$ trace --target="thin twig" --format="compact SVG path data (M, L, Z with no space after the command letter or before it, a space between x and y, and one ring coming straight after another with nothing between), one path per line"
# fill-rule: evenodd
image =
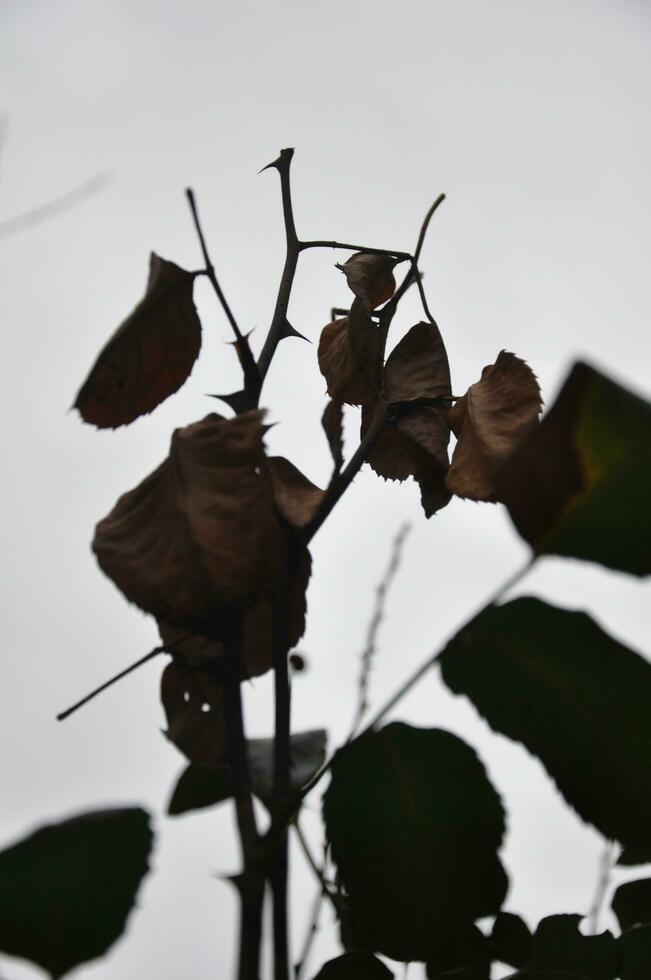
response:
M445 194L440 194L431 206L424 218L420 231L416 249L413 258L416 265L418 263L429 225L431 219L438 208L442 204L445 199Z
M99 174L81 184L77 187L50 201L38 206L12 218L0 222L0 239L8 237L32 227L54 216L67 211L107 186L111 177L107 174Z
M411 528L410 524L406 523L399 528L393 542L390 558L383 576L377 588L373 613L368 625L366 641L360 660L361 664L358 685L358 700L348 740L352 739L368 709L368 693L371 665L376 651L377 639L380 626L384 617L385 607L388 591L399 567L403 548L404 542Z
M92 691L79 701L67 709L56 716L56 720L63 721L80 708L92 700L101 693L123 678L161 653L168 651L164 644L153 649L148 653L114 676Z
M336 914L338 910L336 899L331 890L323 869L319 867L312 853L308 843L303 833L297 816L293 822L293 826L301 849L309 866L320 883L323 895L329 899L333 907Z
M249 391L256 386L258 379L258 369L249 344L247 335L242 333L222 290L217 278L213 264L210 257L200 221L194 193L192 189L187 188L185 193L190 207L193 221L200 245L205 264L204 274L209 280L227 318L235 336L238 353L243 370L245 385L245 391Z
M367 254L382 255L397 259L402 261L411 260L412 257L410 253L401 251L357 245L330 240L311 240L298 243L301 251L312 248L325 248L346 250L356 252L363 252Z
M312 521L303 530L303 540L306 545L313 538L360 469L386 425L388 408L383 401L379 400L377 404L374 417L368 429L355 452L344 469L335 476L326 491L316 514Z
M612 841L607 841L601 855L599 863L599 871L594 895L588 916L589 931L594 935L598 933L600 915L610 883L611 874L615 860L616 849Z

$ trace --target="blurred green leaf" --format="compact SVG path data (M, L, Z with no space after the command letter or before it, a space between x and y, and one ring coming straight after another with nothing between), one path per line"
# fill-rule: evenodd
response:
M337 753L332 763L332 779L322 801L327 837L343 887L356 947L376 951L401 961L433 959L461 930L470 926L475 918L497 912L507 891L507 878L497 855L504 832L504 814L500 798L487 778L485 770L472 748L455 735L438 729L420 729L394 722L381 730L360 736Z
M621 980L648 980L651 975L651 924L625 931L617 940L621 963Z
M191 764L181 773L168 805L168 814L174 816L215 805L231 797L232 793L232 782L229 766L225 765L215 768L206 768ZM291 784L297 790L302 788L318 770L325 760L327 737L325 730L308 731L291 735ZM247 744L252 791L266 806L270 806L273 781L273 739L250 739Z
M54 978L60 977L77 965L102 955L122 933L142 879L146 872L153 838L147 812L138 808L90 812L41 828L28 837L0 853L0 950L10 955L28 959L47 970Z
M534 598L522 597L501 606L488 606L453 638L440 656L443 680L454 693L467 695L494 730L520 742L541 760L569 804L607 837L647 848L651 843L651 667L644 659L606 634L587 614L557 608Z
M610 568L638 575L651 574L651 543L649 509L651 494L651 405L580 361L573 367L556 400L540 424L498 471L495 480L499 498L506 504L517 530L537 554L556 554L598 562Z
M492 957L500 962L516 967L523 967L528 961L531 954L532 938L530 930L520 916L512 913L499 912L495 920L489 941Z
M619 886L615 892L611 905L614 912L623 931L637 925L651 924L651 877L627 882Z
M368 952L356 951L351 951L326 962L313 980L392 980L394 974L378 959Z

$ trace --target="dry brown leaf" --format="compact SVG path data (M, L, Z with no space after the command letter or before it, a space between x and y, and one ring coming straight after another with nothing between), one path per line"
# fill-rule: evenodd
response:
M341 469L343 465L343 403L331 399L324 410L321 422L327 438L333 460L337 471Z
M361 252L353 254L344 264L337 264L337 268L345 274L349 288L363 303L367 311L374 309L389 299L395 291L396 285L393 270L397 263L396 259L389 256Z
M111 513L97 525L93 547L101 567L130 601L164 622L215 638L223 637L261 595L275 596L282 588L285 572L286 548L284 535L276 516L270 480L265 477L262 412L252 411L228 420L214 414L197 423L175 431L168 458L136 488L121 497Z
M431 399L451 396L450 371L445 347L438 328L433 324L426 322L420 322L411 328L394 349L387 360L384 372L384 383L385 393L389 404L407 403L423 399Z
M151 411L166 398L178 390L189 376L201 346L201 326L193 301L193 274L152 253L146 295L104 346L78 394L74 404L84 420L101 428L122 426Z
M445 486L445 476L449 465L447 449L450 431L447 408L437 405L417 405L403 412L388 423L376 443L367 460L376 473L386 479L403 481L411 476L418 482L421 492L421 500L426 517L430 517L449 502L451 496ZM361 432L362 438L373 420L374 408L369 406L362 409L362 425Z
M480 501L495 502L498 497L493 480L493 473L510 455L537 424L542 405L540 390L534 374L525 362L510 352L501 351L494 365L484 367L480 381L470 386L467 393L457 401L450 413L450 424L458 439L446 480L449 491L458 496Z
M308 524L314 516L324 496L324 492L303 475L299 469L283 456L269 457L269 463L275 501L278 509L283 518L290 524L296 527L302 527Z
M192 668L177 660L165 666L161 680L161 698L167 720L168 728L165 735L193 764L204 767L215 768L225 761L226 737L221 684L207 669Z
M377 396L381 382L383 349L384 343L381 331L365 310L361 301L354 300L348 317L334 321L325 327L321 334L318 350L319 367L326 380L328 393L334 400L353 405L367 404Z

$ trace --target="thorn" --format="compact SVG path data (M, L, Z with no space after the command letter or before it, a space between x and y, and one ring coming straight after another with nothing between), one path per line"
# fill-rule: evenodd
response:
M237 414L247 410L249 406L249 399L248 394L244 389L230 394L215 394L209 393L208 397L216 398L224 402Z
M285 319L281 329L280 339L284 339L292 337L299 338L311 343L309 339L299 332L291 325L287 319Z
M262 168L258 173L259 174L269 169L276 169L280 171L282 165L285 164L289 165L294 153L294 148L286 148L281 150L278 158Z
M251 336L255 329L255 327L242 335L241 341L238 337L234 340L224 340L223 343L233 346L238 347L244 342L248 341L248 338Z

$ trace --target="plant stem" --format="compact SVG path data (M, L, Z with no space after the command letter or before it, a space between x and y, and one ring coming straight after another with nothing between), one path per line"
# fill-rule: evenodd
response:
M259 374L258 401L263 382L278 344L282 338L287 316L288 305L301 247L296 233L291 195L290 170L294 149L289 148L281 150L278 159L263 169L276 168L280 174L282 202L286 239L286 257L271 324L257 364Z
M260 843L251 791L239 674L224 679L223 685L225 718L229 761L231 768L238 829L242 853L243 870L236 880L240 897L240 919L238 980L258 980L264 892L264 872L260 860Z
M249 345L247 337L241 331L217 279L214 267L211 260L201 225L193 189L187 188L186 193L205 264L205 269L203 273L209 280L214 290L236 338L236 344L243 370L245 391L250 391L258 384L258 369Z
M284 602L280 617L281 622L274 651L275 711L274 765L273 810L279 812L288 795L290 784L290 757L291 691L289 679L287 630L289 610L289 603ZM289 980L288 905L288 840L286 830L279 840L270 871L270 881L273 903L274 980ZM287 592L288 598L292 585L291 580Z
M355 452L344 469L334 477L325 493L318 511L313 519L303 530L303 540L306 544L312 539L324 522L338 501L359 471L387 423L388 413L388 406L381 398L377 403L374 418Z
M410 253L400 251L356 245L330 240L311 240L298 243L301 251L312 248L325 248L347 250L355 252L363 252L368 254L383 255L403 261L413 259Z
M294 980L301 980L302 975L315 937L318 930L318 923L323 897L323 893L320 889L315 896L306 936L301 951L299 958L294 968Z
M56 716L56 720L63 721L102 692L161 653L166 652L165 646L158 646L123 670L92 691L80 700L67 709Z

